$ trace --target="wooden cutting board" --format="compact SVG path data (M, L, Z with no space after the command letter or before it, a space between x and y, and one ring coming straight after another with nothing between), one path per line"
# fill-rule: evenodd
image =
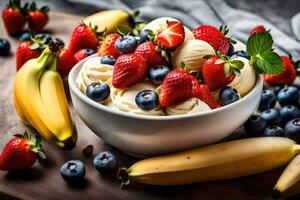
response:
M72 115L77 127L79 136L77 147L71 151L64 151L44 141L43 143L49 159L43 165L36 163L33 168L24 172L12 173L0 172L0 199L66 199L125 199L130 200L135 199L139 200L156 199L231 199L271 199L271 190L282 172L283 168L257 175L231 180L172 187L151 186L139 184L131 184L125 189L121 189L119 183L113 176L107 177L101 176L93 167L91 159L84 158L81 153L83 148L90 144L94 145L94 153L103 150L112 150L118 155L120 166L129 167L136 159L124 154L108 145L85 126L72 108ZM12 98L12 90L15 73L15 50L19 40L7 36L1 20L0 25L0 37L8 38L12 46L11 56L5 57L0 57L0 100L1 104L0 117L0 149L2 149L7 141L15 134L23 132L25 128L31 132L35 132L24 126L17 115L14 110ZM65 42L69 40L73 28L81 21L82 17L58 13L50 12L50 22L47 27L47 30L56 37L62 38ZM85 162L87 171L85 181L83 185L75 188L67 185L62 179L59 172L61 164L70 159L80 159Z

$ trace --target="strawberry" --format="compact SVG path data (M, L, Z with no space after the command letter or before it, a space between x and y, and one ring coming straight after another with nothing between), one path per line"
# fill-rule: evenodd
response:
M121 36L115 33L113 33L108 35L107 35L101 43L99 50L99 52L98 52L100 56L113 56L116 60L120 54L117 50L116 51L115 44L116 40Z
M32 3L29 10L28 15L28 21L29 27L32 31L37 32L38 32L42 31L45 26L46 25L48 21L48 17L47 12L49 11L49 7L47 6L45 6L39 9L36 7L36 3L34 2L32 2Z
M150 41L148 41L141 44L136 48L135 53L136 54L140 54L146 61L148 66L151 67L157 65L164 65L167 63L165 59L162 55L161 53L156 50L158 48Z
M31 59L36 58L40 55L43 49L47 47L47 36L40 37L36 37L32 36L31 39L31 41L28 41L20 42L17 48L16 53L16 67L17 71L22 67L24 63Z
M92 49L83 49L81 50L80 50L74 54L74 56L77 61L78 62L91 55L95 53Z
M164 80L162 85L161 90L159 97L159 102L161 106L170 106L187 100L198 95L198 88L199 84L196 78L190 74L185 72L178 69L175 69L168 73Z
M70 71L77 62L77 61L73 54L69 49L65 48L63 48L60 53L59 60L57 68L57 70L61 76L62 78L67 77Z
M199 87L197 98L198 98L202 101L206 103L211 109L215 109L221 107L221 105L220 104L216 102L214 98L210 92L210 91L207 85L203 84L200 84Z
M142 56L138 54L125 54L120 56L119 56L116 61L114 67L112 79L112 83L115 88L122 89L126 87L136 83L142 80L146 77L148 67L147 66L146 62Z
M21 5L20 0L10 0L6 7L2 12L2 18L6 29L9 35L14 35L22 30L26 22L26 9L28 4L24 4L26 5L23 7L21 7Z
M230 45L230 39L228 38L226 38L226 33L227 34L229 30L228 29L226 26L221 26L219 31L217 28L209 25L203 25L198 27L192 31L195 38L196 39L205 41L211 45L216 51L220 51L221 54L227 55Z
M38 137L33 137L27 133L25 131L24 135L18 134L20 135L15 135L15 137L8 141L8 142L5 146L0 157L0 170L7 171L13 171L25 169L30 168L36 161L38 157L45 158L46 158L45 154L42 148L41 142L41 138L37 136Z
M265 32L266 30L264 26L260 25L255 27L249 32L249 34L250 36L256 33L261 32Z
M74 30L71 37L69 45L69 49L74 53L82 49L89 48L87 49L92 49L95 51L96 51L99 44L99 40L101 36L104 33L100 32L97 32L97 26L94 27L85 25L86 24L79 24Z
M272 84L286 84L291 85L294 81L296 77L296 70L294 65L292 61L289 57L285 56L281 56L281 59L284 65L284 71L280 73L276 74L265 74L264 76L264 80L269 83Z
M216 55L211 57L204 62L202 69L202 75L204 83L207 85L210 91L214 91L219 89L227 85L233 81L236 75L240 73L240 69L242 69L244 65L242 61L236 60L229 60L228 57L224 56L217 52Z
M167 21L167 27L164 29L158 32L156 39L158 46L162 46L164 48L170 49L174 49L179 46L184 42L185 36L184 26L180 22L176 21Z

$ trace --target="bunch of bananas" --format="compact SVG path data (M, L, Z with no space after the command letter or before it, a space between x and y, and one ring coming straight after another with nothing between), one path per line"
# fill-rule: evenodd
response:
M50 41L48 49L47 47L38 58L27 61L17 73L14 83L13 96L15 108L18 114L26 124L31 126L37 130L45 139L65 149L70 149L75 146L77 139L77 134L75 126L72 121L64 89L62 80L56 69L58 61L59 49L54 42Z
M129 169L122 168L119 172L119 177L123 184L128 184L130 180L143 183L155 185L177 185L219 180L234 178L259 173L279 167L289 162L296 154L300 153L300 146L293 141L287 138L275 137L262 137L260 138L253 138L240 140L217 144L206 147L196 149L173 154L155 157L139 161L131 166ZM287 186L286 182L296 178L290 178L284 181L280 181L275 188L276 190L283 190ZM295 164L291 164L291 168L296 169ZM295 161L293 163L300 163Z

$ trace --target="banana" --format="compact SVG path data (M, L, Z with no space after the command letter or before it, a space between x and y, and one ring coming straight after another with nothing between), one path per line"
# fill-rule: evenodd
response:
M53 132L54 132L59 141L65 141L70 140L76 143L77 137L76 131L74 127L75 127L72 121L68 106L68 104L65 93L62 80L59 74L56 70L57 60L55 60L48 68L43 74L40 80L40 91L42 100L45 106L48 118L55 123L50 123L48 127Z
M132 27L133 25L133 21L131 16L128 12L121 10L104 10L106 11L101 11L86 17L83 19L83 23L87 25L97 26L97 31L101 32L105 30L106 28L106 33L108 34L114 32L117 25L126 25Z
M122 184L127 184L130 180L143 183L155 185L177 185L226 179L250 175L262 172L276 168L285 164L300 152L300 146L290 139L277 137L263 137L261 138L253 138L234 141L212 145L210 146L168 155L161 156L145 159L134 164L127 170L121 169L119 172L119 178L123 179Z
M59 52L57 52L57 47L53 53L50 46L56 45L52 42L51 43L52 45L49 44L50 48L46 48L41 55L41 56L36 59L32 59L26 62L18 72L15 79L13 92L15 109L24 122L30 124L34 128L47 140L56 144L61 147L70 148L74 146L74 139L70 140L65 138L61 136L61 132L58 131L61 125L61 121L55 120L49 113L49 109L47 104L43 100L40 89L40 81L43 75L47 70L48 67L53 67L53 65L56 65ZM52 107L52 112L61 112L59 109L62 107L56 107L55 110ZM73 138L77 139L75 133ZM49 97L53 94L49 93ZM52 97L52 102L55 97ZM64 93L60 94L64 96Z
M273 190L272 195L275 198L279 198L282 196L286 197L294 195L300 192L300 155L297 155L288 165L280 177L275 186Z

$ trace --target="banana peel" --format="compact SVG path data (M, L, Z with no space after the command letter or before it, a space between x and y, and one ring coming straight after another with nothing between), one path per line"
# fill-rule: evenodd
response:
M97 26L97 31L100 32L106 32L106 34L112 33L116 31L116 27L119 25L123 25L128 26L132 28L134 25L133 15L132 15L125 11L116 9L112 9L114 10L109 10L101 11L86 17L83 20L83 24L88 25Z

